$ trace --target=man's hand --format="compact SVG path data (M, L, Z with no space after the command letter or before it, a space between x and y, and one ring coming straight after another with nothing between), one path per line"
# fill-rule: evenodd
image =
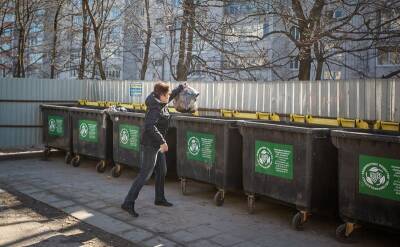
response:
M165 144L160 145L160 150L163 154L164 153L168 151L168 147L167 143L163 143Z

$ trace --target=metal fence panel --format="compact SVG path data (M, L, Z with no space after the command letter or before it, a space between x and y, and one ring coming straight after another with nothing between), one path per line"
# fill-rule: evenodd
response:
M235 81L205 82L190 82L189 84L200 92L198 103L200 108L230 109L244 111L258 111L288 114L292 113L325 117L336 117L357 118L368 120L400 121L400 80L390 80L308 81L239 82ZM41 129L24 127L12 128L8 125L40 125L39 104L54 101L75 101L79 99L86 99L94 101L113 101L139 103L144 103L145 99L151 92L155 81L112 81L80 80L19 79L1 78L0 83L0 147L20 145L34 145L41 142ZM132 94L132 88L141 84L141 94ZM171 86L175 87L179 84L172 81Z

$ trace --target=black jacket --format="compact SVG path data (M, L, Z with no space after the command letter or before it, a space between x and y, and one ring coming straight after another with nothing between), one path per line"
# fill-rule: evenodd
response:
M147 109L145 117L144 130L141 139L141 144L148 146L158 147L166 142L165 137L167 133L169 125L170 115L167 104L163 103L156 97L154 93L152 93L147 97L145 102ZM180 93L183 89L183 85L180 85L172 91L169 100L170 101Z

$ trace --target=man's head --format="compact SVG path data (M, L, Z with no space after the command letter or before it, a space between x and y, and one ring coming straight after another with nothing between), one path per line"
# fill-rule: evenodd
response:
M167 83L163 82L160 81L155 84L154 89L153 91L156 97L163 103L167 103L169 102L169 98L170 94L169 86Z

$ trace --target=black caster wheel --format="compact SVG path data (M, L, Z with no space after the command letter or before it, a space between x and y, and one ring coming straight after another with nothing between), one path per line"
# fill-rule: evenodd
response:
M103 160L101 160L101 161L97 163L96 168L97 172L102 173L104 173L106 169L106 162Z
M66 164L70 164L73 157L72 156L70 152L67 152L65 156L65 162Z
M222 206L224 203L224 192L223 190L219 190L215 195L214 198L214 202L216 206Z
M303 219L303 215L299 212L298 212L293 216L291 224L293 228L293 229L298 230L303 230L303 226L304 222Z
M255 209L255 196L253 195L248 195L247 199L248 207L248 212L249 214L253 214Z
M336 230L336 238L339 242L346 243L353 243L356 241L352 238L352 234L355 228L355 224L351 223L345 223L340 225L339 225Z
M117 164L112 168L111 172L113 177L118 178L116 177L120 177L122 168L121 169L121 165Z
M186 184L187 183L186 179L182 178L181 179L181 192L183 195L187 195L187 191Z
M72 157L71 164L73 167L78 167L80 164L80 156L78 155L76 156L73 158Z
M50 152L50 148L46 147L43 152L43 160L46 161L49 159L51 151Z

